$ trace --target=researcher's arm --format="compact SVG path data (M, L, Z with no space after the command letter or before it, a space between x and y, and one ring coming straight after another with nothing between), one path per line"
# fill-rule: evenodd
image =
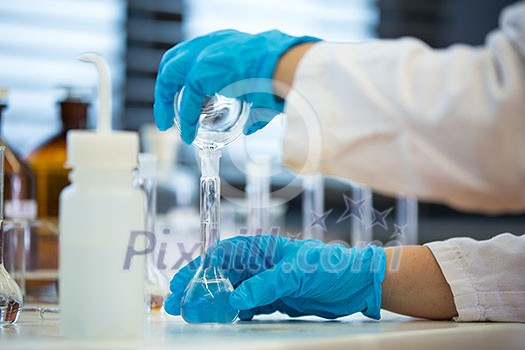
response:
M410 316L440 320L449 319L458 315L457 313L452 292L438 264L431 251L425 246L386 247L386 271L384 280L382 284L382 308L391 311Z
M322 42L294 47L283 56L274 72L274 80L292 85L291 91L284 85L276 84L274 89L287 95L285 111L288 116L288 124L284 142L284 161L297 172L320 170L325 174L339 176L370 185L374 189L388 194L405 193L427 200L442 202L463 209L495 213L525 210L525 1L506 9L502 14L499 29L490 34L482 47L455 45L443 50L433 50L419 40L408 38L397 40L378 40L356 44ZM318 117L322 138L316 139L308 117L313 112ZM319 164L314 151L321 147ZM308 141L316 143L314 148L307 148ZM311 163L305 162L309 155Z
M525 235L519 236L506 233L484 241L478 241L468 238L457 238L429 243L424 246L409 246L385 248L386 262L385 276L382 285L382 308L402 314L432 319L451 319L468 322L483 321L510 322L525 322L525 243Z

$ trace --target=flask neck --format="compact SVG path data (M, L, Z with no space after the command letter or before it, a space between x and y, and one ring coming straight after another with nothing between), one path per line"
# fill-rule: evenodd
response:
M201 159L200 199L201 238L202 242L201 259L203 267L211 266L216 247L220 240L220 179L218 175L219 169L219 161L221 153L217 150L207 150L198 152Z
M219 173L219 167L220 163L221 151L216 149L204 149L199 151L200 162L201 166L201 174L203 178L207 178L218 177Z

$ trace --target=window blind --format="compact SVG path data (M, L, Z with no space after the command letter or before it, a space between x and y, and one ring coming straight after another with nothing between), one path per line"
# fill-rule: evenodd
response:
M127 15L126 66L125 108L123 120L125 128L137 130L143 123L153 123L153 115L154 87L158 65L163 54L166 50L183 39L182 26L182 19L183 5L182 0L127 0Z
M492 30L497 28L499 15L502 9L517 0L481 0L477 1L465 0L440 0L430 1L408 0L379 0L380 18L378 29L379 36L385 38L395 38L403 36L413 36L421 39L431 46L439 48L445 47L455 43L462 43L474 45L480 45L484 43L486 35Z
M94 98L96 85L96 71L92 66L78 61L78 56L85 51L94 51L106 56L113 76L114 108L117 124L122 104L121 88L123 83L124 71L123 59L125 38L125 0L18 0L14 1L2 0L0 7L0 75L0 86L9 88L9 107L4 114L2 132L4 137L10 145L24 155L59 129L59 113L56 102L65 95L64 86L92 88ZM91 107L90 115L95 111Z

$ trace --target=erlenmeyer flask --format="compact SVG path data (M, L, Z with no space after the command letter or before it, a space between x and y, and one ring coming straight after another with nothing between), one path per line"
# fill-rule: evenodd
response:
M0 146L0 327L4 325L11 324L17 321L22 306L23 298L22 293L17 283L9 274L4 267L3 262L3 195L4 173L4 146Z
M220 149L233 141L240 135L249 112L249 105L232 98L227 98L216 94L205 101L200 117L197 135L193 145L199 149L199 155L201 162L200 197L200 210L202 245L201 252L201 265L187 287L181 301L181 314L184 320L189 323L233 323L236 319L239 311L232 308L229 303L229 297L234 287L213 259L215 251L220 240L220 191L219 162L221 154ZM183 89L180 95L175 97L175 124L180 130L179 115L180 98L183 93Z

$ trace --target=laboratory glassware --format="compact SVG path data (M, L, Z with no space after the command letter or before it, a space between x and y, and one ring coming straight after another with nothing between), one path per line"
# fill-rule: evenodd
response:
M313 175L307 175L302 178L303 194L302 202L303 222L303 237L309 239L317 239L323 241L324 239L324 228L319 225L312 225L315 221L314 215L319 216L324 215L324 179L322 174L318 173Z
M197 205L199 183L194 170L177 162L177 155L179 148L180 138L175 130L160 132L154 124L145 124L140 129L141 141L144 152L156 155L157 159L157 165L155 170L156 188L156 228L160 231L168 228L179 235L191 237L199 233L199 217Z
M157 168L157 155L148 153L140 153L138 157L139 164L138 173L138 184L145 194L146 206L146 230L155 237L155 242L159 241L155 231L156 220L157 188L156 184ZM147 254L146 259L145 281L146 303L146 312L157 311L162 307L165 299L169 293L169 282L163 274L159 270L155 262L158 255L158 250L154 249L151 253Z
M237 99L223 96L217 93L207 97L204 102L199 119L199 123L196 137L192 144L199 150L216 149L221 149L237 139L241 135L244 124L246 122L250 109L250 105ZM182 97L184 93L184 87L176 96L174 100L175 120L174 120L176 127L180 130L179 113Z
M24 248L26 256L24 263L26 269L32 269L36 267L38 258L35 253L37 250L37 240L33 239L36 233L31 231L29 221L36 219L37 215L37 208L35 178L34 173L26 162L15 152L10 147L3 139L1 133L2 111L6 109L8 105L8 89L0 89L0 145L5 147L4 153L5 157L4 164L4 215L6 220L12 220L17 222L24 232ZM14 259L12 251L4 251L4 259L11 262ZM13 236L7 235L4 237L7 242L4 246L11 246L10 240ZM25 285L22 286L25 294Z
M3 220L4 202L3 198L4 190L4 155L5 147L0 145L0 327L6 325L14 323L18 320L19 315L23 302L23 295L17 283L9 274L4 267L3 260Z
M4 214L6 219L14 219L31 220L36 218L37 214L37 205L36 196L35 177L31 169L25 161L5 143L1 136L1 126L0 128L0 146L5 146L5 164L4 169L5 181L4 196L5 203ZM5 89L0 89L0 126L2 121L1 118L2 112L7 106L8 91Z
M4 235L4 266L18 282L24 296L28 299L27 291L31 291L31 297L37 296L50 285L27 277L24 271L35 271L40 264L39 243L39 232L35 220L37 216L37 208L35 176L28 164L4 142L0 134L0 146L5 146L4 175L5 179L4 186L4 216L9 225ZM2 121L2 111L8 107L8 89L0 89L0 125ZM23 251L7 249L18 245ZM17 261L19 257L23 257L22 261ZM21 273L15 274L15 268Z
M247 160L246 171L246 186L245 191L248 208L248 232L255 235L260 234L269 233L270 217L270 187L271 165L271 161L270 157L260 155Z
M373 200L372 191L368 187L351 184L352 190L352 201L359 206L358 209L360 213L360 217L353 215L351 217L351 224L352 228L350 241L352 246L364 247L365 246L372 241L372 214Z
M59 238L58 225L48 220L22 220L10 219L4 221L4 267L16 281L23 293L25 302L58 303L58 254Z
M250 105L233 98L229 98L218 94L214 94L206 99L203 105L199 119L199 124L196 137L193 144L198 150L201 168L200 191L201 249L201 264L184 292L181 302L181 314L184 320L189 323L233 323L236 319L239 311L232 308L229 303L229 296L233 290L233 286L213 257L220 239L220 189L219 164L221 153L220 149L232 142L241 134L243 126L247 119ZM174 98L175 124L180 132L180 101L184 92L184 88Z
M405 245L414 245L418 244L418 202L416 198L408 196L399 195L397 199L396 218L399 233L402 237L396 237Z

